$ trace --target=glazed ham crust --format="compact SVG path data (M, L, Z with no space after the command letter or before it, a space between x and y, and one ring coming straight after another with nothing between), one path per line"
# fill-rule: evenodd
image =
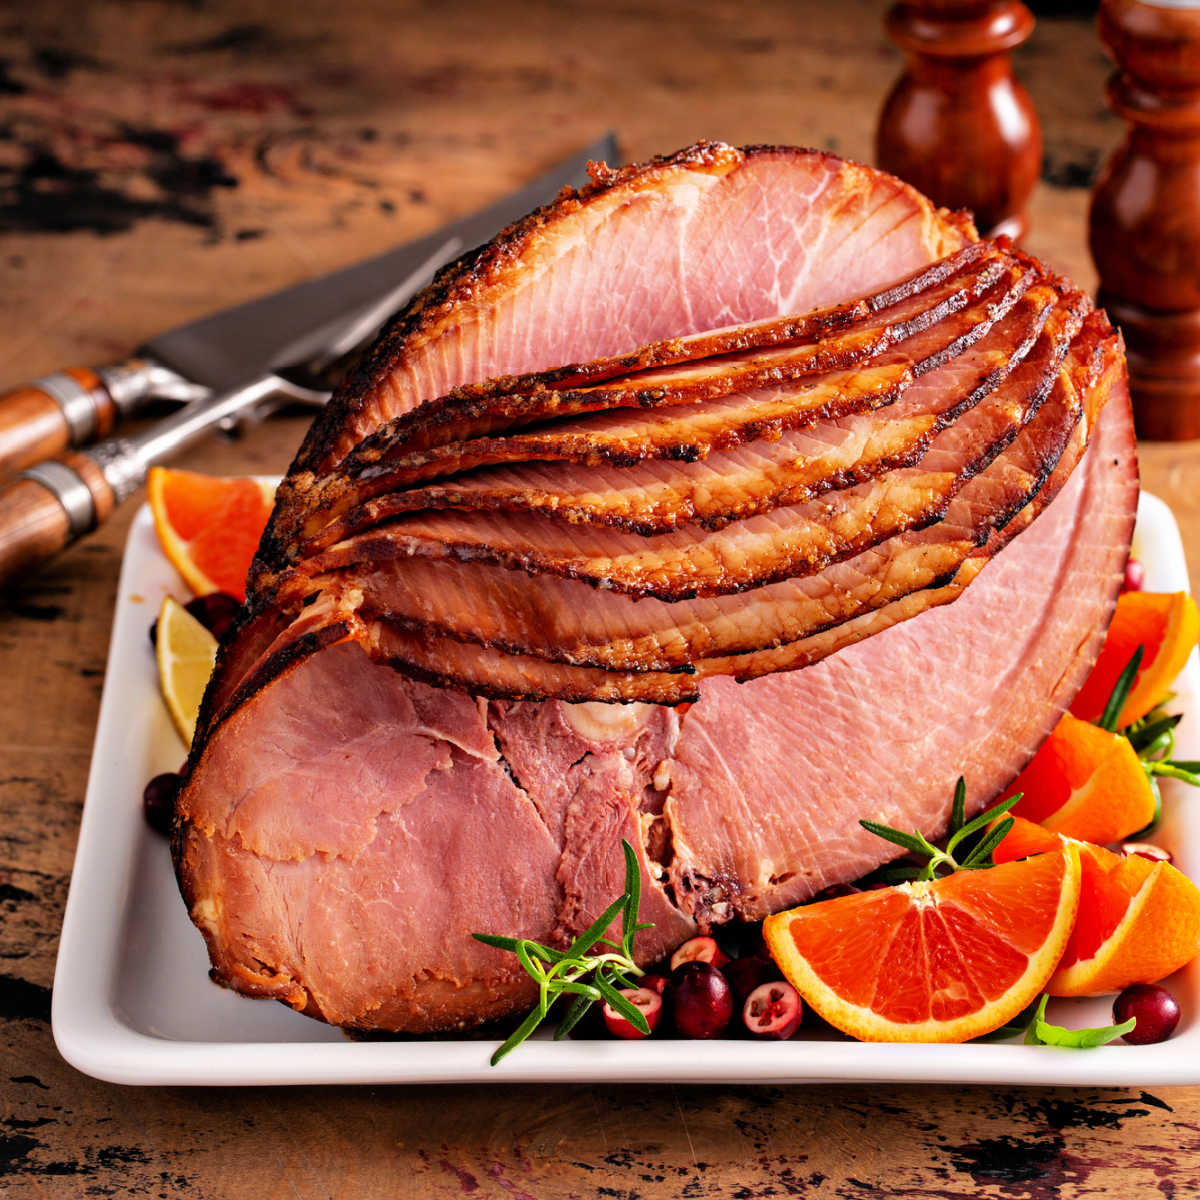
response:
M450 269L392 326L311 432L284 486L255 568L247 613L221 649L179 802L173 850L182 890L222 982L347 1027L417 1032L463 1028L528 1007L531 984L510 957L469 938L477 929L567 944L622 888L621 838L636 846L645 889L637 956L649 963L697 928L762 916L871 868L891 852L857 826L862 816L938 834L960 771L974 811L1016 775L1072 697L1096 652L1122 576L1136 498L1136 466L1119 337L1072 287L1007 246L976 243L971 229L888 176L814 152L705 145L637 167L597 171L593 185L535 214Z

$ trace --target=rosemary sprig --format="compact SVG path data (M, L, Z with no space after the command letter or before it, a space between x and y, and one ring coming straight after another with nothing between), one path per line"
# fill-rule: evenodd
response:
M1096 721L1097 725L1111 732L1118 732L1129 740L1148 778L1155 801L1155 814L1150 823L1131 837L1135 839L1155 828L1161 816L1162 800L1157 778L1173 778L1200 788L1200 762L1174 759L1175 729L1182 718L1182 714L1167 714L1163 707L1172 697L1168 697L1151 712L1122 728L1118 728L1117 721L1131 691L1144 654L1144 646L1138 646L1118 678L1101 717Z
M1045 1011L1049 998L1049 994L1042 994L1036 1002L1007 1024L978 1040L1002 1040L1021 1035L1027 1045L1043 1045L1082 1049L1092 1048L1107 1044L1131 1031L1136 1026L1136 1018L1131 1018L1121 1024L1078 1029L1071 1029L1045 1021Z
M942 850L929 841L918 831L907 833L873 821L862 819L859 824L870 832L927 860L923 866L904 866L884 869L879 875L880 879L889 882L905 880L931 880L958 870L977 870L992 866L991 854L1012 827L1014 818L1006 817L968 848L968 840L1011 809L1022 797L1022 792L1009 797L981 813L970 821L965 821L966 786L964 778L960 776L956 784L946 846ZM961 846L964 852L961 861L956 855Z
M515 953L524 970L538 985L538 1000L536 1006L490 1058L493 1066L531 1035L547 1016L552 1005L560 996L571 995L573 999L554 1035L555 1041L567 1035L595 1002L606 1002L645 1035L650 1031L644 1014L619 992L620 988L634 986L633 981L644 973L633 960L633 942L637 933L653 924L637 922L641 885L640 869L632 846L623 839L626 878L624 891L600 916L563 951L535 941L480 933L471 934L479 942ZM621 917L621 937L618 943L602 936L619 913Z

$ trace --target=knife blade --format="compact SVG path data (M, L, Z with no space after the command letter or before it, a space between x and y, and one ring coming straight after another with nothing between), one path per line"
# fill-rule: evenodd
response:
M563 160L530 183L493 204L429 234L367 260L218 312L154 337L142 345L129 361L98 368L70 368L0 394L0 473L8 473L109 433L120 418L131 415L152 398L188 401L235 388L244 381L303 360L322 349L321 338L347 311L362 309L419 268L441 245L454 241L469 249L487 240L505 226L553 199L563 186L584 183L588 160L615 161L616 139L611 132Z

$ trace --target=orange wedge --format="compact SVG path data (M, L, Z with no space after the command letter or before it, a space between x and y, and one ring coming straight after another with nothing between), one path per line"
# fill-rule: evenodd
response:
M767 945L787 979L826 1022L862 1041L961 1042L996 1029L1014 1017L1041 992L1059 960L1073 926L1079 901L1080 863L1073 845L1044 855L984 871L959 872L932 882L908 883L804 906L768 918L763 926Z
M1172 865L1133 855L1125 857L1089 843L1076 843L1080 852L1082 883L1078 918L1059 965L1045 989L1055 996L1089 996L1121 991L1133 983L1153 983L1176 971L1200 953L1200 889ZM1009 862L1026 854L1038 854L1066 844L1068 840L1019 818L994 853L995 862Z
M1112 622L1094 668L1071 706L1071 713L1085 721L1094 721L1100 717L1117 680L1139 645L1144 647L1143 657L1132 688L1116 722L1122 727L1150 712L1169 692L1175 679L1183 668L1200 634L1200 614L1192 597L1186 593L1126 592L1119 597Z
M156 531L165 554L197 595L220 591L244 600L247 573L271 511L274 487L252 478L223 478L154 466L146 483Z
M1129 740L1066 713L1022 773L1016 779L1007 794L1024 793L1010 813L1041 824L1044 828L1076 839L1103 844L1119 841L1148 825L1155 817L1156 803L1150 782Z

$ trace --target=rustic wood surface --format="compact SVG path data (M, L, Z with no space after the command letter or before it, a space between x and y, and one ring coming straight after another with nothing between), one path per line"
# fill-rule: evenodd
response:
M881 32L884 5L873 0L766 0L749 6L705 0L627 3L273 3L269 0L109 3L42 2L5 7L0 32L0 387L71 364L113 360L168 324L356 260L496 197L611 125L633 158L714 136L737 142L798 142L868 158L877 110L901 63ZM247 1197L564 1197L975 1196L1200 1195L1200 1088L1074 1090L890 1087L507 1087L213 1090L119 1088L82 1077L56 1055L48 1025L54 961L98 707L127 506L102 530L38 576L0 612L0 935L0 1195ZM1121 130L1101 99L1107 66L1086 17L1044 17L1016 63L1044 122L1047 162L1033 203L1030 247L1090 286L1095 280L1084 246L1087 187ZM1200 443L1143 447L1144 483L1176 507L1195 570L1200 561ZM193 453L190 465L220 472L281 471L304 430L296 415Z

